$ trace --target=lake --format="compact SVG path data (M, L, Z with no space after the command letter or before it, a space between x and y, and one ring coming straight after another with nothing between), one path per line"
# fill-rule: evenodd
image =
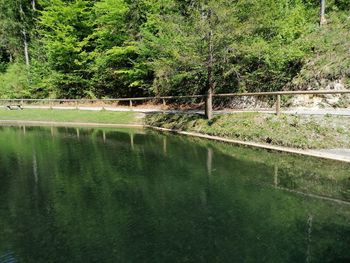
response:
M0 262L209 262L350 262L350 164L252 149L198 139L144 130L40 127L0 127Z

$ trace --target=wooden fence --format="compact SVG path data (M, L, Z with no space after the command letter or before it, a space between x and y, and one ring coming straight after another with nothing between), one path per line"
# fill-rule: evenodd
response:
M141 97L133 98L100 99L0 99L0 103L4 105L11 105L16 104L22 106L28 104L41 104L48 105L52 108L54 104L72 104L77 107L83 104L89 103L110 104L122 102L128 102L130 108L134 107L133 106L133 102L146 101L158 101L165 105L166 105L168 100L191 99L206 99L206 104L212 105L212 98L246 97L255 97L270 96L275 97L276 114L279 115L281 111L281 97L286 95L290 96L301 95L319 95L350 94L350 90L314 90L310 91L287 91L267 92L245 93L212 94L211 96L203 95L174 96ZM211 107L205 111L209 112L209 116L213 116L212 115L213 108ZM210 101L208 102L208 96Z

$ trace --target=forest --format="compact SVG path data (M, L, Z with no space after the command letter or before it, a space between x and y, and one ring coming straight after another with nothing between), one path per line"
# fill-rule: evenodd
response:
M216 92L242 92L311 89L321 88L323 81L341 80L347 88L350 84L350 0L117 0L0 0L0 98L108 98L150 96L204 94L210 89Z

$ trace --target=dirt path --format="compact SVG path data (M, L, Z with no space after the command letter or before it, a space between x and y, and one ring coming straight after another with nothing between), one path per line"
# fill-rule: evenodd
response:
M326 149L324 150L313 150L314 152L323 153L327 154L329 156L333 155L334 156L341 156L350 160L350 149Z

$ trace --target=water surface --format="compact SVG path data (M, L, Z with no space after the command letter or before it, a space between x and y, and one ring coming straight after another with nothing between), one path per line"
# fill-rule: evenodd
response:
M0 262L336 262L350 262L350 166L346 164L256 150L202 140L140 130L121 130L58 128L0 127Z

